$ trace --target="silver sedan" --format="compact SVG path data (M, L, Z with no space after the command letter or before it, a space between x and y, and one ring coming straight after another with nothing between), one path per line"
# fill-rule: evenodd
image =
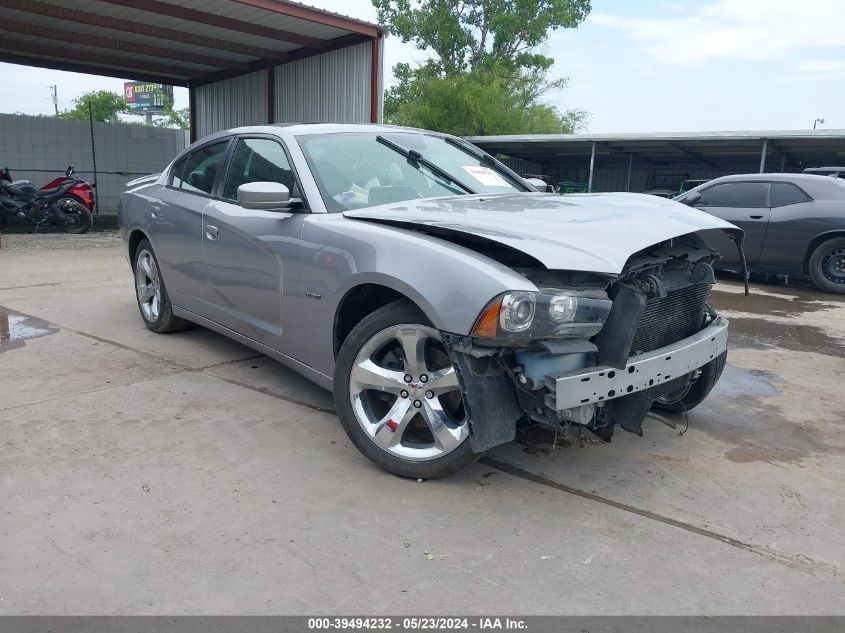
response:
M160 174L133 181L121 198L120 220L142 320L155 333L175 332L194 323L213 329L274 358L334 392L339 419L352 441L370 460L401 476L427 478L453 473L493 446L513 440L518 425L579 426L608 441L616 427L637 433L650 408L684 412L701 402L718 379L725 362L727 323L706 305L718 254L711 246L713 235L725 234L740 244L742 232L726 222L674 202L635 194L559 195L540 193L503 164L458 138L431 132L385 126L317 124L239 128L214 134L191 145Z

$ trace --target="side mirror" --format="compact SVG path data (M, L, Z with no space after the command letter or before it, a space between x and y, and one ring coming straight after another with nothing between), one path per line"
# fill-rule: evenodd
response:
M688 195L683 199L683 203L689 206L695 206L696 203L700 201L701 197L702 197L700 192L693 192Z
M293 201L290 196L290 191L284 184L273 182L252 182L240 185L237 190L237 201L240 206L247 209L262 210L271 210L289 207Z
M537 191L542 192L546 192L548 187L547 183L543 180L539 178L526 178L525 181L533 187Z

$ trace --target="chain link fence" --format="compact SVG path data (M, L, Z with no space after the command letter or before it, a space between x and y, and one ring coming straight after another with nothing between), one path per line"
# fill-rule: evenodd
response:
M0 114L0 167L8 167L14 180L31 180L38 188L64 174L69 165L74 164L76 176L95 183L96 213L100 215L116 214L119 197L127 182L144 175L160 172L176 154L186 147L189 141L188 131L133 124L92 122L80 120L67 120L48 117Z

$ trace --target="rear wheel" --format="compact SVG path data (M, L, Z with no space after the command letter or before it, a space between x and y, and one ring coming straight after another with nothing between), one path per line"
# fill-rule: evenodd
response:
M828 240L819 245L812 253L809 260L809 271L813 282L821 291L840 294L845 294L845 236Z
M340 421L349 438L364 455L381 467L400 476L412 478L436 478L456 472L476 459L469 442L469 422L463 406L462 387L438 332L415 306L404 300L387 305L364 318L352 331L344 342L338 355L334 379L336 404Z
M136 296L139 310L146 326L150 330L157 333L168 333L183 330L190 324L186 321L173 315L172 308L160 271L156 257L148 240L144 239L139 244L134 257L134 269Z
M700 369L700 373L690 382L682 388L655 401L652 406L653 410L681 413L691 410L703 402L718 381L726 365L727 350Z
M59 201L55 204L61 209L64 214L70 218L71 222L60 224L65 232L75 234L82 234L87 232L90 228L92 224L92 216L90 210L83 204L73 199L68 198Z

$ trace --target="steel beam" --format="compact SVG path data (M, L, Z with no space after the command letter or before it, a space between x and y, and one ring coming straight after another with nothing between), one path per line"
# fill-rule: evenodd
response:
M82 73L124 79L128 79L184 87L189 84L185 78L178 78L170 75L164 76L142 71L138 72L130 68L120 68L96 66L70 61L57 61L45 58L39 58L0 51L0 61L8 63L45 68L70 72Z
M371 58L371 92L370 90L371 106L370 113L371 123L378 123L379 84L380 67L379 60L379 51L380 37L377 35L372 38Z
M231 68L239 65L237 62L207 55L169 49L146 44L83 34L62 29L44 27L14 20L1 20L0 29L33 37L82 45L110 49L127 53L163 58L164 61L177 60L193 64L222 68Z
M320 50L325 50L325 41L280 29L206 12L191 8L171 4L157 0L99 0L106 3L193 22L247 34L301 45Z
M126 32L164 40L174 41L215 50L220 50L258 58L268 58L281 53L273 50L214 37L201 36L188 32L95 14L32 0L0 0L0 7L59 20L121 32Z
M588 185L588 193L592 192L593 177L594 173L595 156L596 146L595 140L592 144L590 162L589 168Z
M64 60L65 64L71 64L76 61L93 66L101 65L113 68L121 68L126 69L126 74L133 75L132 69L140 66L144 69L142 73L180 78L183 82L198 71L171 64L165 65L132 59L77 50L70 47L56 47L33 42L23 42L6 40L0 43L0 48L26 55L44 55L51 58ZM30 65L42 65L38 57L31 57Z
M764 139L763 144L760 160L759 173L764 173L766 160L766 156L768 148L768 139Z
M266 69L267 77L267 122L271 124L275 123L275 67L271 66Z
M188 86L189 98L189 128L190 126L189 137L190 143L197 141L197 121L196 98L196 89L192 84Z
M339 15L322 12L305 6L273 0L233 0L237 3L270 11L303 20L344 30L371 37L378 37L380 33L376 26Z
M714 169L721 169L716 165L708 160L701 154L692 150L683 147L673 142L670 142L669 145L674 148L692 157L697 159L710 167Z
M197 76L193 85L199 85L211 83L253 72L278 65L318 55L329 51L320 51L304 47L287 53L282 53L274 58L257 60L246 65L247 70L227 70L205 75ZM371 40L361 35L354 34L326 41L330 46L329 50L336 50Z

